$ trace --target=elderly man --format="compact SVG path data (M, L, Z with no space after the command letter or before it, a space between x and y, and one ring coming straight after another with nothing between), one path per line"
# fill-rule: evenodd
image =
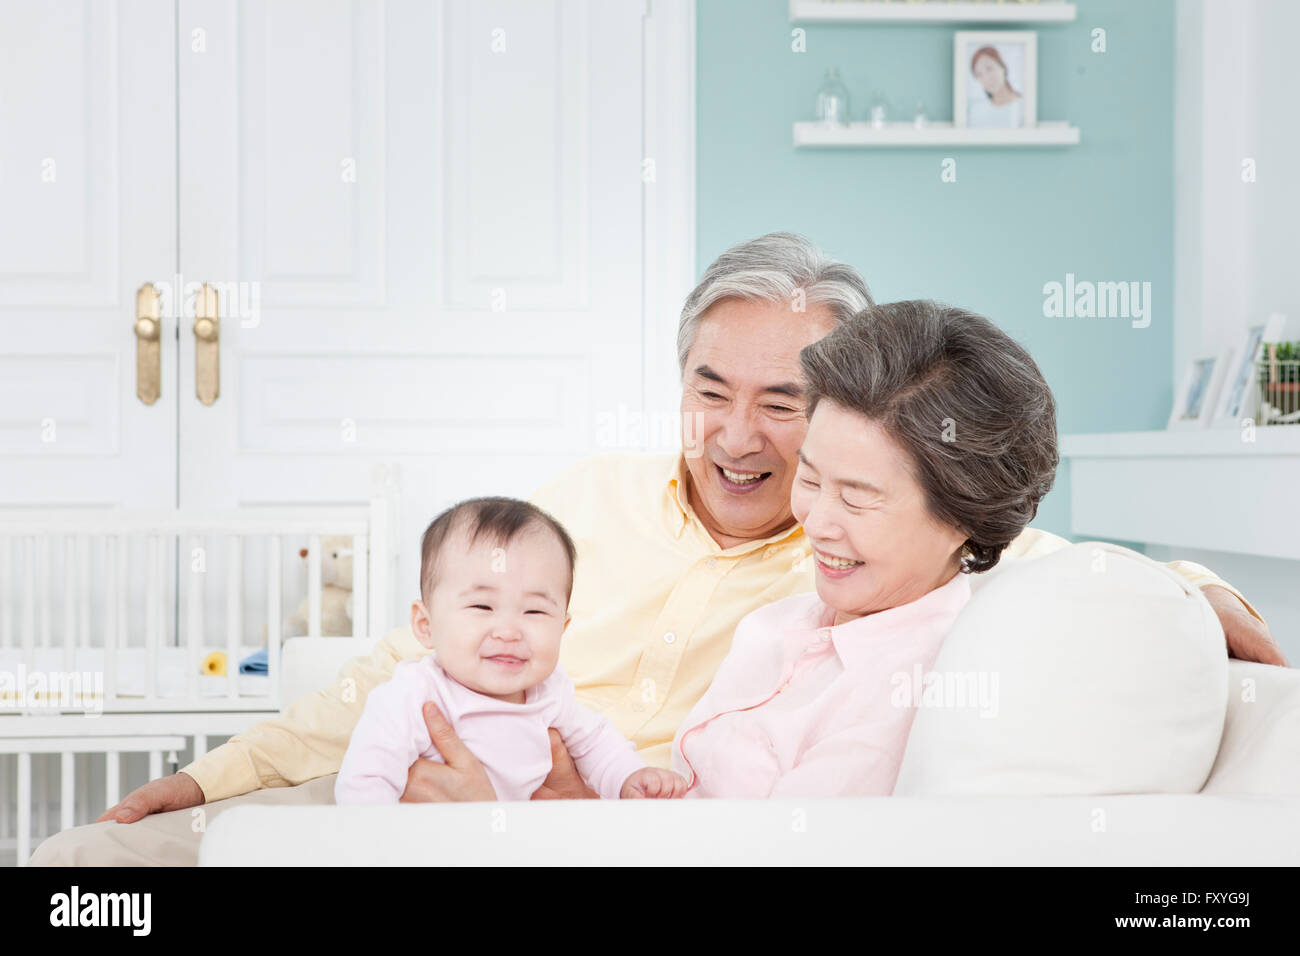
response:
M563 522L578 545L578 563L561 663L573 679L581 702L607 715L650 764L667 768L677 726L703 694L729 648L737 621L759 606L814 588L814 557L789 508L791 486L805 427L799 351L872 302L865 282L851 267L829 260L807 241L789 234L771 234L729 249L710 266L683 308L678 337L685 452L675 456L602 455L580 462L538 491L532 500ZM145 784L94 823L55 835L34 854L33 864L194 864L204 821L238 803L330 803L335 775L369 691L390 677L396 662L429 653L404 626L380 641L372 655L346 664L335 685L295 702L283 716L262 722L171 776ZM431 703L424 715L446 764L419 759L411 766L403 801L495 799L486 774ZM1202 588L1223 623L1230 652L1244 659L1285 664L1260 617L1232 587L1194 563L1174 562L1172 568ZM534 798L590 796L553 731L553 771ZM1033 557L1066 545L1065 540L1030 529L1008 546L1010 557Z

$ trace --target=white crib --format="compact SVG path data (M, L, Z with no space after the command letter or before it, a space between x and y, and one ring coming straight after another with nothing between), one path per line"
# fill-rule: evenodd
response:
M0 859L23 864L39 841L59 829L92 821L131 789L206 752L211 741L229 737L282 709L282 623L286 608L308 598L308 636L321 636L321 540L328 536L349 536L353 550L352 636L382 637L389 627L396 563L396 470L380 466L369 502L345 507L298 506L213 512L22 508L0 510ZM265 648L266 673L240 673L240 661Z

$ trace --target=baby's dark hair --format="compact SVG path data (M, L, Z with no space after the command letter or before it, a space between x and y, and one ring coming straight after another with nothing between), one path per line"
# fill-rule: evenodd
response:
M471 544L483 537L503 547L528 528L549 529L559 540L566 554L569 568L569 582L565 600L571 597L576 559L576 547L566 529L548 513L526 501L507 497L493 496L465 500L443 511L430 524L422 536L420 580L421 597L426 603L433 590L437 561L443 545L450 534L463 523L468 531L468 537Z

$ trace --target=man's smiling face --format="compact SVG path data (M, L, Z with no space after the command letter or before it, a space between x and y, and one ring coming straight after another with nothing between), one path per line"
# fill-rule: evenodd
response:
M794 312L788 303L725 298L711 307L703 317L686 360L681 408L685 428L689 422L692 435L682 437L690 479L689 500L702 522L722 548L769 536L794 524L789 496L799 449L807 428L798 356L801 349L831 332L835 322L828 306L810 303L805 312Z

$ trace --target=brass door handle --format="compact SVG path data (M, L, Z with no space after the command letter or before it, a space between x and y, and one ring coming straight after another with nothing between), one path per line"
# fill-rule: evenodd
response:
M144 283L137 292L137 317L134 324L134 332L137 339L137 395L142 404L151 405L160 397L160 362L161 296L157 288L151 283Z
M206 282L197 294L193 330L195 338L195 371L196 395L203 404L212 405L219 396L219 348L220 324L217 291Z

